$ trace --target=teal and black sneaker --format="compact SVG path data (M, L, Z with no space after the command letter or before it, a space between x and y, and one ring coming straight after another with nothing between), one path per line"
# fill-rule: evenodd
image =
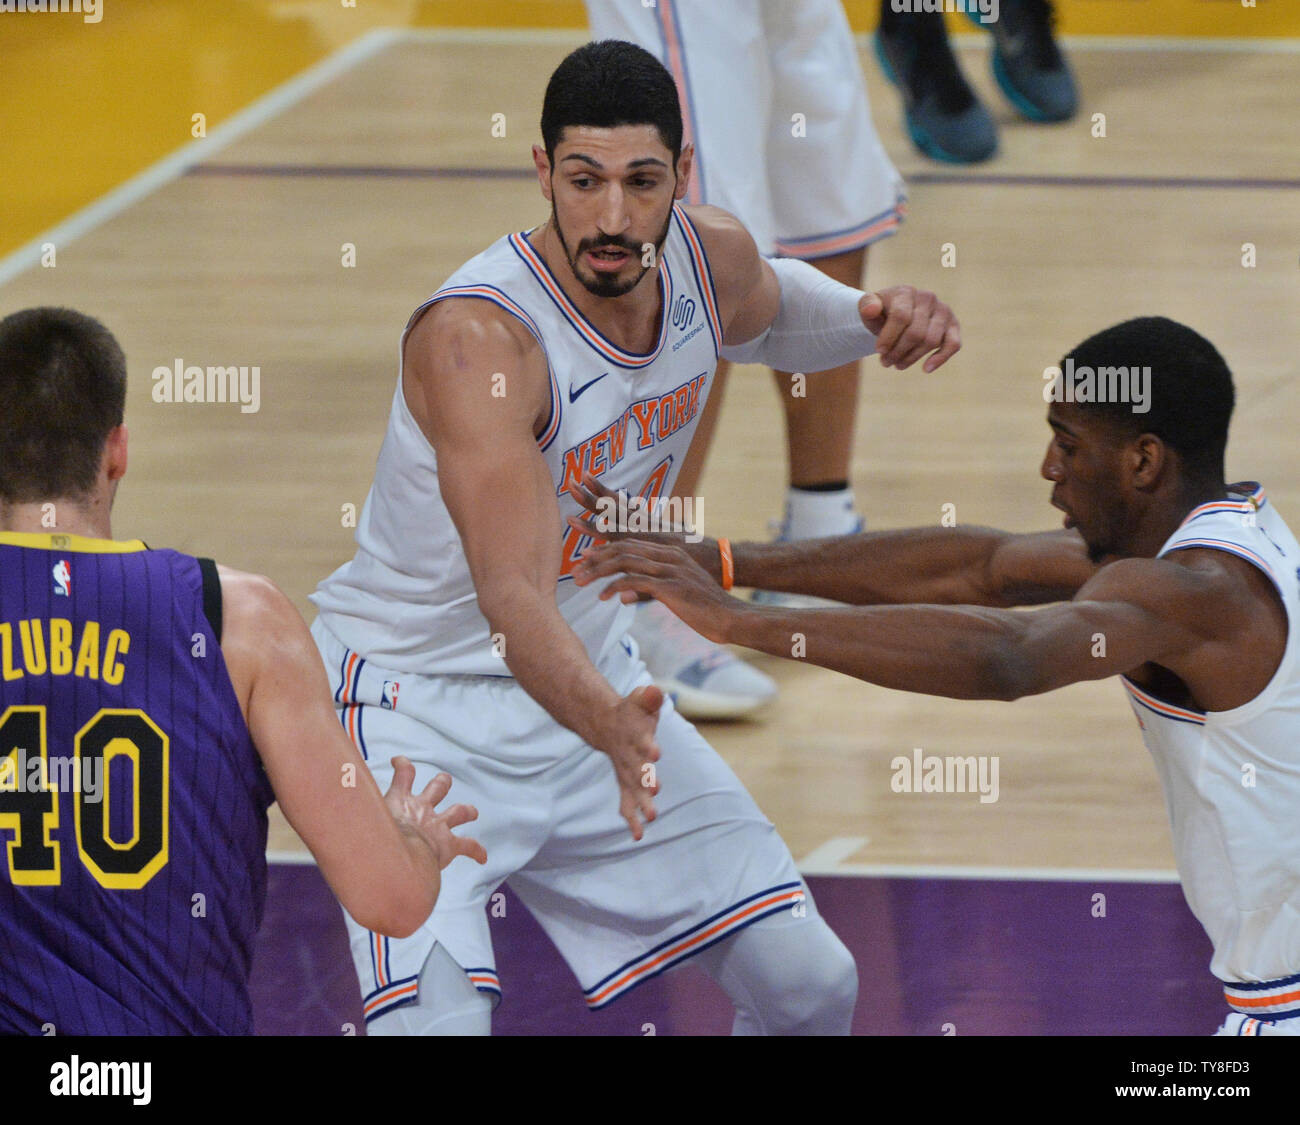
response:
M928 158L951 163L976 163L992 157L998 148L997 130L992 117L976 97L961 72L949 44L941 13L890 14L886 7L875 40L876 53L885 76L901 90L906 127L914 145Z
M998 20L988 23L981 22L978 12L967 11L968 18L979 27L991 32L994 38L992 70L999 87L1021 115L1034 122L1059 122L1073 117L1078 107L1078 93L1072 73L1054 37L1053 29L1055 14L1051 0L1000 0Z

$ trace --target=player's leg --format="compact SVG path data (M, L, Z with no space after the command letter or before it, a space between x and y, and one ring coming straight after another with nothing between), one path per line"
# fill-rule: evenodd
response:
M997 124L964 78L949 42L942 12L914 10L897 11L889 0L881 0L879 22L875 38L875 50L885 77L898 87L902 96L905 127L917 150L937 161L972 164L994 156L998 146Z
M1078 94L1072 72L1054 37L1055 11L1051 0L1001 0L999 16L991 19L975 11L968 11L967 16L975 26L991 31L994 37L992 68L994 76L1003 92L1023 117L1035 122L1057 122L1069 119L1077 112Z
M438 901L432 914L415 934L403 939L384 937L360 926L344 912L368 1030L374 1034L488 1034L492 1007L500 995L486 911L489 896L508 875L532 856L549 830L550 807L546 792L533 785L528 802L521 802L497 762L484 752L488 745L514 769L545 768L548 753L560 758L572 748L535 732L543 724L556 730L554 722L507 677L426 676L383 670L344 647L317 619L311 628L327 671L341 721L383 792L392 783L392 757L401 754L414 763L416 792L442 770L453 776L452 800L474 805L480 812L473 833L489 853L486 867L458 857L442 871Z
M648 978L698 956L736 1003L738 1033L847 1032L856 995L856 975L851 956L822 920L784 842L727 765L682 716L666 703L655 734L659 744L657 816L635 843L617 815L618 790L609 762L595 751L564 764L547 786L557 799L552 837L509 882L570 964L593 1011L619 1000ZM616 658L601 668L621 693L648 679L637 662L619 673Z
M697 961L724 990L736 1007L733 1035L846 1035L850 1033L858 986L857 968L851 954L820 916L810 909L804 914L795 913L806 903L758 921L727 940L700 953Z
M491 1017L494 1005L492 994L475 987L465 969L455 961L440 943L435 943L420 974L417 1002L395 1008L368 1021L366 1034L374 1036L484 1036L491 1034Z
M826 372L808 374L773 372L785 414L789 471L789 485L782 535L790 540L852 533L862 527L849 483L859 389L860 363L855 362ZM868 253L865 246L812 261L818 269L846 285L861 287Z
M869 244L895 232L905 211L903 183L876 135L854 41L842 8L836 0L805 0L794 8L771 1L763 8L769 41L781 45L773 54L773 103L768 143L768 171L779 250L782 255L804 259L844 284L862 286ZM774 374L786 417L790 475L782 537L796 539L853 533L862 526L849 484L861 364L853 363L830 372Z

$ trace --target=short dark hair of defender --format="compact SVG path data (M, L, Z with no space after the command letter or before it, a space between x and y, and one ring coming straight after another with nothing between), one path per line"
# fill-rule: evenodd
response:
M51 498L77 499L93 490L99 472L106 439L125 417L126 359L114 336L99 321L71 309L43 307L19 311L0 321L0 503L19 504Z
M1062 368L1072 359L1075 369L1124 366L1150 369L1150 410L1137 414L1126 402L1080 403L1081 408L1106 415L1126 439L1152 432L1178 453L1189 477L1223 480L1225 450L1235 397L1231 371L1213 344L1186 326L1165 317L1141 317L1108 328L1084 340L1062 360Z
M588 43L568 55L552 74L544 98L541 121L542 140L548 157L554 163L554 151L566 126L609 128L625 125L654 125L676 164L682 148L683 124L677 89L671 74L654 56L639 46L616 39Z

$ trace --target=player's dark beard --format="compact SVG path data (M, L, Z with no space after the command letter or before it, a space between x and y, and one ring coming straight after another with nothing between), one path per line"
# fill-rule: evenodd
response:
M616 298L629 292L637 286L651 267L645 265L631 280L621 281L611 276L593 274L589 279L578 270L578 259L585 253L602 249L621 249L644 261L644 249L623 239L603 237L581 241L575 251L571 250L558 221L558 217L553 203L551 221L574 276L593 295L604 298ZM651 262L656 262L668 235L673 213L670 209L662 230L654 243L654 256Z

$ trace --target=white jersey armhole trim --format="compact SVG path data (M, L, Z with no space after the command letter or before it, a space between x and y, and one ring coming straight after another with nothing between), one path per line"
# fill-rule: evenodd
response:
M407 339L416 322L435 304L448 299L476 299L489 301L520 321L536 340L546 362L551 401L550 415L540 434L533 435L541 451L545 451L559 431L563 399L540 330L524 310L515 305L503 292L493 286L480 285L440 291L421 304L411 315L403 332L399 346L398 398L404 417L413 426L428 449L436 456L436 451L415 418L405 398L404 379L404 352Z

